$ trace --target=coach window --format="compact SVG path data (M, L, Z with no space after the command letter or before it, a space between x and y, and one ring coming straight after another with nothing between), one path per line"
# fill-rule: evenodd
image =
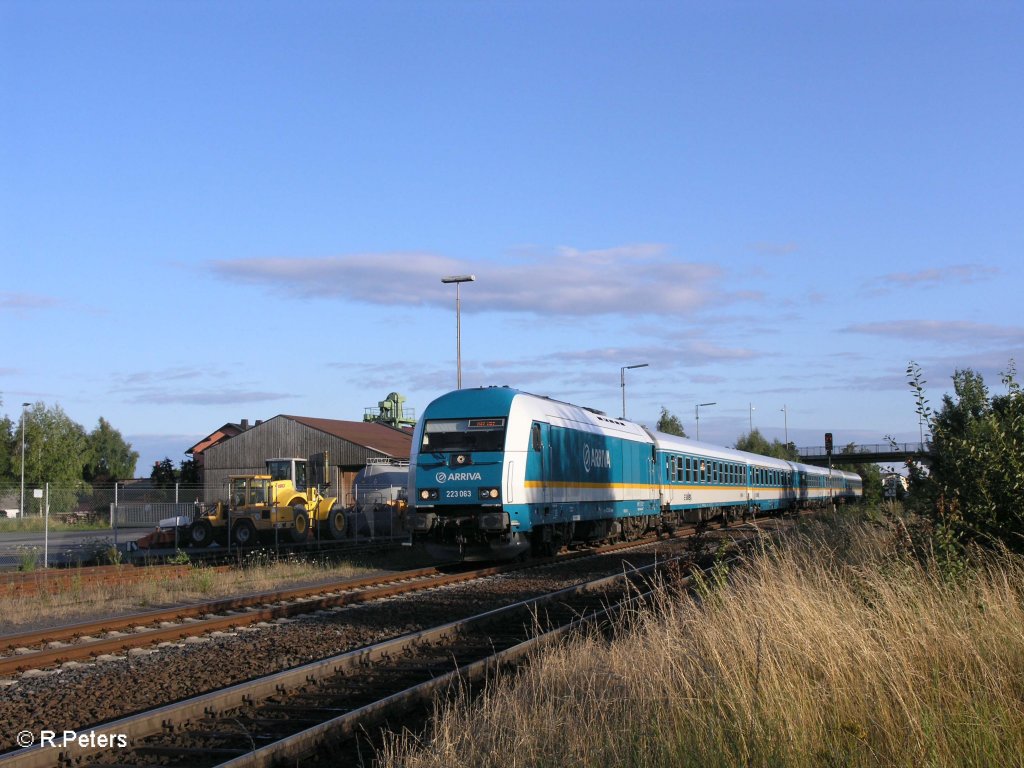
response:
M702 483L706 482L707 478L707 467L705 461L700 461L700 468L699 481Z
M541 429L539 423L533 423L531 430L531 441L533 450L538 452L542 450Z

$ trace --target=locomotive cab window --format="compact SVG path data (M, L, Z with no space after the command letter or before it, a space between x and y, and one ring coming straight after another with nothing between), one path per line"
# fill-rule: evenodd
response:
M462 419L437 419L426 421L424 428L421 450L425 452L451 452L500 451L504 450L506 423L505 418L464 418ZM533 425L537 427L534 440L539 441L540 437L539 425Z

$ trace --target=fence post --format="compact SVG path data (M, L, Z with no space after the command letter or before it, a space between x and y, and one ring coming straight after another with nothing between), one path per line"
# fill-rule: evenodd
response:
M180 485L177 481L175 484L175 504L179 504L179 485Z
M45 505L44 528L44 568L48 568L48 532L49 510L49 484L48 481L45 485Z

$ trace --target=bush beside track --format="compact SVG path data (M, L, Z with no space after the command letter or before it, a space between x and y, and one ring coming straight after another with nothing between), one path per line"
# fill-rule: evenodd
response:
M432 730L420 741L396 737L385 752L385 767L428 768L453 765L700 766L767 765L1018 765L1024 750L1024 714L1019 703L1024 670L1024 558L1006 553L979 560L953 578L940 562L921 562L902 518L851 518L802 523L800 534L744 558L742 565L705 581L701 600L665 591L654 609L631 619L636 626L612 644L595 635L542 655L512 679L497 680L481 699L456 701L439 710Z

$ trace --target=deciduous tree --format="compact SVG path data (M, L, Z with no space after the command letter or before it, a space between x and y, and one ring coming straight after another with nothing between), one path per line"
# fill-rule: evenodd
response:
M944 395L940 410L933 413L925 396L920 367L912 361L907 372L921 418L928 424L931 433L930 460L927 470L919 465L911 463L911 492L919 510L931 515L958 537L990 544L999 541L1017 552L1024 552L1024 395L1016 378L1015 363L1011 360L1002 378L1006 394L991 397L981 375L969 369L955 371L953 378L953 395Z
M662 405L660 417L656 425L656 430L663 433L674 435L681 437L687 437L685 430L680 419L675 415L668 411L666 407Z
M139 453L133 450L131 444L125 441L120 432L111 426L111 424L101 417L95 429L89 433L87 440L88 445L87 458L82 477L88 482L95 483L109 483L134 478Z

